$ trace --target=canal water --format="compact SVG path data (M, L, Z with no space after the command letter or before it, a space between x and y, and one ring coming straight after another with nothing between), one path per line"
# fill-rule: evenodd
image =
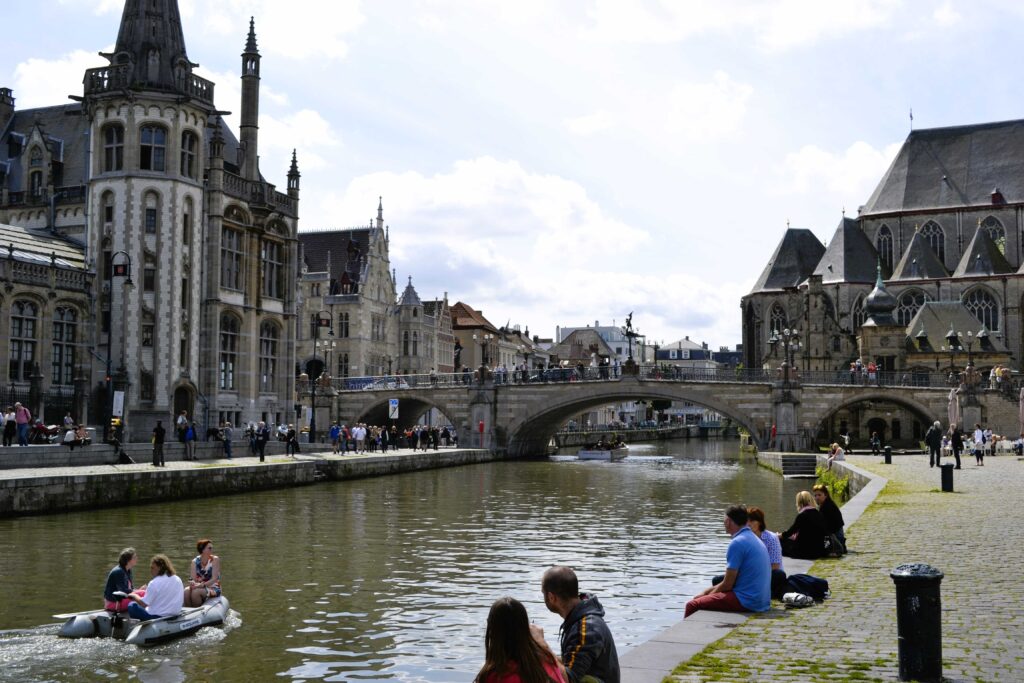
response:
M539 587L543 570L554 563L575 566L583 589L599 594L621 654L680 619L684 602L723 569L727 538L722 525L724 507L739 501L765 508L770 528L785 528L795 514L793 498L809 482L789 481L755 465L750 455L739 456L737 441L731 440L634 444L627 460L615 463L584 462L557 456L541 461L493 463L225 497L0 521L0 572L4 586L0 616L0 681L131 681L158 683L186 681L470 681L482 663L485 620L491 601L508 594L522 600L557 652L558 617L544 609ZM58 639L52 614L97 607L106 573L124 545L135 545L142 558L134 573L141 584L151 554L165 552L184 575L200 536L210 536L223 563L223 585L234 612L224 628L204 629L193 637L146 650L111 641Z

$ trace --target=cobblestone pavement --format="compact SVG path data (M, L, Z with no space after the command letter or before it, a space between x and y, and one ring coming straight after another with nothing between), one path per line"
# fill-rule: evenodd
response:
M682 682L714 681L898 681L895 589L888 572L904 562L925 562L945 572L941 587L942 606L943 674L946 681L997 682L1024 681L1024 655L1020 647L1024 630L1024 582L1020 577L1020 564L1024 554L1024 529L1015 516L1024 478L1024 463L1013 456L988 457L981 468L965 457L962 470L955 472L954 493L940 493L940 469L928 467L927 456L898 456L889 467L873 457L853 456L849 462L890 479L888 485L847 534L850 553L842 559L818 560L809 573L829 579L833 598L811 608L788 611L772 610L767 616L750 618L724 638L678 667L668 680Z

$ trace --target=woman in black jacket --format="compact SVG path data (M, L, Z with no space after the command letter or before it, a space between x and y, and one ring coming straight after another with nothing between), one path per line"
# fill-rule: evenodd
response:
M800 491L796 497L797 516L790 528L779 534L784 556L800 559L818 559L824 555L825 523L821 514L814 505L814 499L809 491Z
M844 531L844 522L842 514L837 504L831 499L827 487L822 484L816 484L812 489L814 498L825 524L825 535L835 535L841 543L842 548L832 548L832 554L845 554L846 541Z

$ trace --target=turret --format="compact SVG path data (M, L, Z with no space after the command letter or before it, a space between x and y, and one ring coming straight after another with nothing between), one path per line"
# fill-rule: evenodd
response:
M124 79L126 83L143 85L147 89L181 92L187 90L187 82L195 65L187 57L183 32L177 0L126 0L114 52L108 56L114 65L128 64L132 75Z
M240 136L240 146L242 151L241 176L250 180L259 180L258 151L258 125L259 107L260 55L258 51L253 18L251 20L245 49L242 55Z
M0 132L4 131L14 114L15 108L15 100L11 88L0 88Z
M294 148L291 163L291 164L287 177L287 188L289 197L291 197L297 200L299 198L300 182L300 175L297 164L296 150Z
M379 202L376 220L376 225L377 229L384 229L383 211L382 200L382 196L379 196Z

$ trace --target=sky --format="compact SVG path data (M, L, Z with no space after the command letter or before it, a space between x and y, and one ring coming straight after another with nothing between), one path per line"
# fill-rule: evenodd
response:
M295 147L302 176L300 231L367 225L382 197L400 293L409 276L422 299L448 296L479 309L496 325L518 325L541 337L555 335L555 325L622 324L627 314L650 343L688 338L730 348L740 341L740 298L749 291L789 224L829 241L840 219L865 202L911 129L1021 118L1017 68L1024 4L1011 0L776 0L518 0L514 2L477 0L179 0L189 57L216 86L217 107L238 112L240 63L250 16L254 16L261 58L260 171L281 188ZM0 60L0 85L14 88L18 109L64 103L68 94L80 94L83 70L107 63L96 53L113 47L124 0L41 0L4 6L5 49Z

